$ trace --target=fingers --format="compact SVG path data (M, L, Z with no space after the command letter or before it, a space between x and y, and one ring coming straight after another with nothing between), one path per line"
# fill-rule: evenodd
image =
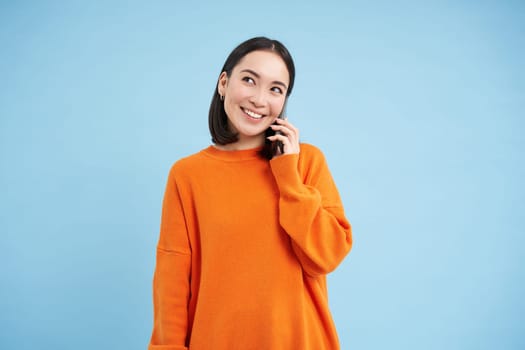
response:
M275 132L276 130L276 135L268 137L269 140L274 141L281 141L283 144L283 154L288 154L299 153L299 130L294 126L286 120L276 119L276 124L270 126Z
M277 118L276 121L277 125L273 125L277 128L273 130L279 130L283 132L284 134L289 135L295 136L298 140L299 132L300 131L287 120Z

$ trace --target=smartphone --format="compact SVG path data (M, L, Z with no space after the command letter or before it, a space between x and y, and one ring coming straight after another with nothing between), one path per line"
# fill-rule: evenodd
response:
M278 149L282 155L283 152L284 154L284 146L282 142L280 141L275 141L274 143L273 150L274 156L277 152ZM285 119L287 118L286 113L287 101L288 99L286 98L282 108L281 112L278 116L279 119ZM276 131L275 134L281 135L283 134L279 131Z

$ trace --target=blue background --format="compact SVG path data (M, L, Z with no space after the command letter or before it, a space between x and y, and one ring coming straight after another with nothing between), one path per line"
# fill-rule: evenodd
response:
M326 155L354 229L355 247L341 267L329 276L330 302L343 349L525 349L525 235L524 213L525 5L522 1L381 1L265 2L91 1L0 1L0 245L0 349L146 349L152 326L151 286L162 199L167 174L174 161L210 145L206 116L219 71L228 53L241 41L260 34L281 40L291 50L297 65L296 87L288 107L289 117L301 131L303 141L318 145Z

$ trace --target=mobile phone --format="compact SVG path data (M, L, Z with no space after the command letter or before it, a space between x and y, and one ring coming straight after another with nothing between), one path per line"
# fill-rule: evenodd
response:
M282 142L280 141L276 141L274 142L273 153L275 154L277 153L277 149L279 150L281 154L284 153L284 146ZM287 98L286 98L282 108L281 112L278 116L279 119L285 119L287 118L286 113L287 102ZM280 131L276 131L275 134L279 135L283 135L282 134Z

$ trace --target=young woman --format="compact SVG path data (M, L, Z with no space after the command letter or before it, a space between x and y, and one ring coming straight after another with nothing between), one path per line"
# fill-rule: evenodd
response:
M352 246L351 227L345 216L341 200L322 153L314 146L299 142L299 132L289 121L278 118L293 87L295 74L294 63L287 49L279 41L258 37L243 42L229 55L220 74L209 112L209 123L213 145L174 164L170 172L165 193L153 286L154 308L154 326L149 349L192 350L266 350L293 349L308 350L339 349L337 334L329 309L327 297L326 275L337 267Z

